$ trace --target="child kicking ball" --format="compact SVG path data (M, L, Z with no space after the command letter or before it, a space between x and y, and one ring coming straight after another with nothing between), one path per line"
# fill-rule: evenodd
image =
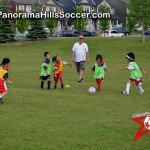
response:
M10 63L10 59L8 58L4 58L1 65L0 70L0 94L1 92L0 99L0 104L3 104L2 99L8 92L6 84L6 81L11 84L14 83L8 79L8 70Z
M104 79L105 71L109 70L108 69L103 61L103 59L102 55L99 55L99 53L96 57L96 61L98 61L94 64L96 65L91 69L91 72L94 72L95 71L94 77L96 80L97 85L98 83L98 87L96 91L100 91L101 87L101 84Z
M128 66L129 67L123 68L119 68L119 70L130 70L131 74L130 78L129 78L127 83L126 90L121 92L121 93L125 95L129 95L130 86L131 82L135 82L135 83L139 90L139 94L141 95L144 94L144 91L141 85L142 85L142 72L145 74L147 74L147 72L139 68L140 67L136 64L135 60L135 56L134 53L130 52L132 53L128 53L126 56L128 62L130 62Z

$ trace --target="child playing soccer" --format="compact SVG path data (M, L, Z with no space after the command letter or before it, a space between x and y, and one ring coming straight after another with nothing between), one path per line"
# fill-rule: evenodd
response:
M65 65L70 65L71 68L72 66L73 65L67 62L63 61L62 62L59 56L55 56L54 58L53 56L53 62L55 62L55 66L53 70L54 70L54 76L55 84L54 89L58 88L57 87L57 83L60 78L61 84L61 88L64 89L63 80L62 78L63 72L62 72L64 64Z
M51 67L50 53L49 52L45 52L44 54L45 58L43 65L42 63L41 74L40 79L42 80L41 83L41 89L43 89L44 83L47 79L48 83L48 85L47 89L50 90L50 81Z
M11 84L14 83L8 79L8 70L10 63L10 59L8 58L4 58L2 61L2 63L0 69L0 94L1 92L0 99L0 104L3 104L2 99L8 92L6 84L6 81Z
M95 71L94 77L96 80L96 82L98 85L97 91L100 91L102 81L104 80L105 71L109 70L108 69L103 61L103 59L102 55L99 55L99 53L96 57L96 61L98 62L96 62L94 67L93 67L91 71L94 72Z
M121 93L125 95L129 95L130 85L131 82L135 82L135 83L137 86L139 90L139 94L142 95L144 93L144 89L143 91L141 84L142 86L142 72L145 74L147 74L147 72L139 68L139 67L135 62L135 57L134 53L130 52L132 53L128 53L126 56L128 62L130 62L128 66L129 67L123 68L119 68L119 70L130 70L131 74L131 75L127 83L126 90L127 91L122 91Z

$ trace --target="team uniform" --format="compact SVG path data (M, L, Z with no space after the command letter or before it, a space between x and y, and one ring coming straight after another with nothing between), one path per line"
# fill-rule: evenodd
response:
M140 84L142 84L142 73L138 65L134 62L130 62L130 63L127 68L127 69L131 71L131 75L129 79L129 81L134 82L136 82L134 83L138 86Z
M3 67L0 67L0 93L7 92L8 91L7 88L6 81L8 78L8 68L4 67L6 66L1 66Z
M41 89L43 89L44 81L47 80L48 80L48 90L50 90L50 81L51 67L51 60L49 60L45 59L43 65L42 63L41 74L40 79L42 80L41 83ZM50 75L47 75L47 71L45 70L48 70L48 74Z
M40 79L45 80L50 79L51 69L51 60L46 60L48 59L44 60L44 63L42 64L41 73ZM47 68L48 70L49 75L47 77L47 71L46 73Z
M63 66L68 64L68 62L62 61L60 63L56 62L54 69L53 67L54 73L55 74L56 72L56 77L54 77L55 83L55 87L59 79L62 79L63 75ZM61 82L61 85L63 85L63 82Z
M100 62L102 63L95 63L95 66L91 69L94 71L95 71L94 77L96 80L97 85L98 83L98 89L100 89L101 85L102 81L103 83L105 72L105 68L107 68L104 62Z

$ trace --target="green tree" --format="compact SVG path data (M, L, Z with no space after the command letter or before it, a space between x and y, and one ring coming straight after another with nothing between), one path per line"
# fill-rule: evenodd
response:
M77 31L81 32L85 30L87 25L88 25L88 22L86 18L77 18L72 24L76 30L79 30ZM74 9L76 12L77 13L81 13L79 14L85 13L83 7L84 6L78 6L80 7L75 6Z
M7 19L0 17L0 42L2 43L6 43L13 42L15 41L14 36L14 26L12 22L12 20L8 19ZM8 13L12 12L10 10L10 6L8 4L8 0L0 0L0 11L3 12Z
M127 16L128 24L127 22L127 27L131 34L131 32L134 32L132 31L136 28L137 22L138 22L136 18L134 17L129 13Z
M145 42L145 36L144 31L145 33L145 29L149 24L150 26L150 0L130 0L130 3L127 8L129 9L130 17L131 19L135 19L136 17L137 21L137 24L140 26L142 26L142 42Z
M29 29L28 31L29 35L27 35L27 38L32 40L45 39L47 38L47 31L46 33L45 28L44 19L40 18L33 18L35 19L30 19L29 22ZM33 11L31 12L36 14L39 13L40 15L41 10L41 6L40 6L38 1L36 1L33 6Z
M56 24L58 20L59 19L53 18L49 18L45 20L45 23L50 32L51 37L53 34L54 34L56 26ZM49 10L52 12L54 10Z
M25 32L26 30L27 32L28 26L29 24L28 19L24 18L20 17L22 18L18 18L16 23L16 27L21 34L23 35ZM26 12L22 10L18 10L17 13L26 13Z
M100 21L99 25L100 29L104 32L104 37L105 35L105 31L109 29L110 22L109 24L110 20L110 18L102 18L98 21ZM100 5L99 10L101 13L110 13L109 7L106 6L106 4L102 4L104 5Z

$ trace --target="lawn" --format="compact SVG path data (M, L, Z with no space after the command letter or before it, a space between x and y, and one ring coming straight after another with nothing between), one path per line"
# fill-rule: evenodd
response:
M52 38L51 42L15 46L9 45L0 45L0 60L4 57L9 57L11 60L11 65L9 69L9 78L15 83L11 85L7 84L9 91L8 95L4 99L4 104L0 106L0 150L150 150L149 138L150 140L150 134L141 137L134 142L132 142L141 125L131 119L133 114L142 113L150 110L150 57L150 37L147 37L147 43L141 43L141 37L107 38L93 37L91 38L85 38L85 42L88 44L90 51L90 64L86 66L84 74L85 81L82 83L78 83L78 76L75 70L75 65L71 68L68 66L64 66L64 84L72 86L70 88L60 89L60 81L58 84L58 90L53 89L54 84L53 73L51 75L52 88L50 91L46 90L47 84L45 84L45 90L40 90L40 80L39 80L41 65L44 59L43 54L45 51L49 51L52 56L58 55L65 61L71 62L72 48L74 43L77 42L77 38ZM143 87L145 91L145 95L138 95L138 90L134 83L131 86L131 91L129 96L121 95L120 91L125 90L127 79L129 78L130 72L126 71L119 71L117 67L126 67L128 64L125 57L127 52L131 52L132 50L135 54L137 63L140 67L149 72L149 75L143 75ZM95 63L95 58L98 53L102 54L105 62L109 70L105 76L105 80L102 84L102 91L94 94L88 94L88 88L92 86L96 87L95 79L93 79L93 73L89 72Z

